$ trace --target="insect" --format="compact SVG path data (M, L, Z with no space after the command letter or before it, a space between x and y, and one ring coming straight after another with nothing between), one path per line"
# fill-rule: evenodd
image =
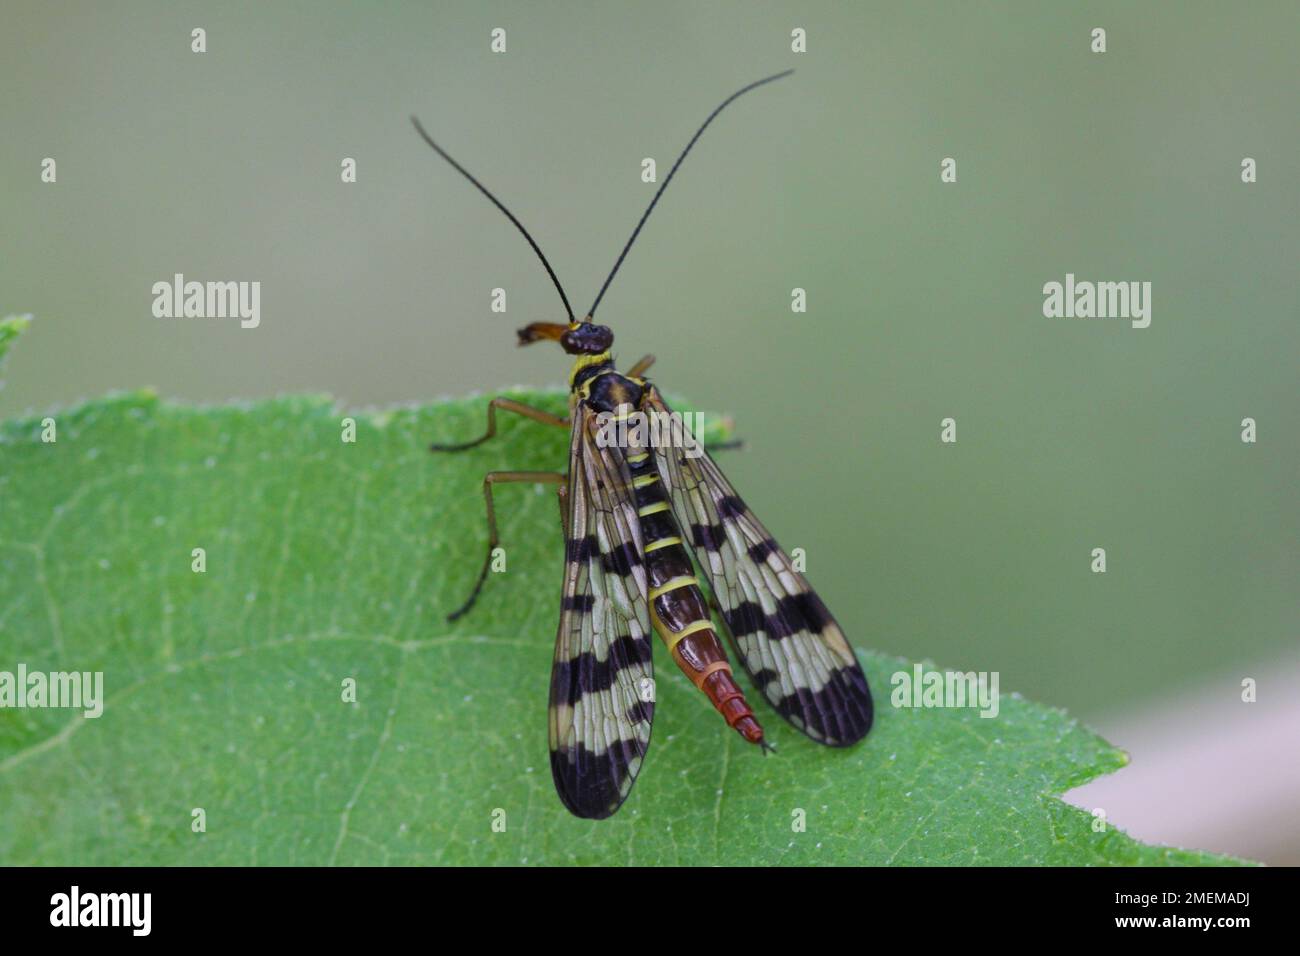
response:
M425 141L504 213L529 242L557 289L569 319L568 323L535 322L518 331L520 345L553 340L575 359L569 377L569 415L564 418L501 396L488 402L486 433L472 442L433 445L433 451L452 452L473 448L495 435L498 411L512 412L543 424L571 429L569 461L566 472L490 472L483 481L489 537L487 556L469 597L448 619L466 615L480 595L498 542L493 487L508 482L552 483L557 486L566 544L560 615L550 687L549 744L554 783L564 805L576 816L599 819L612 815L626 799L647 753L655 708L651 635L660 636L680 669L745 740L769 750L764 732L734 676L709 608L717 611L735 652L756 687L781 716L816 742L841 748L861 740L870 729L874 709L867 681L850 645L816 593L687 430L672 440L652 441L653 428L624 428L621 441L609 441L609 425L672 414L656 386L645 375L655 358L647 355L624 373L614 367L611 328L593 322L597 307L660 197L701 134L727 105L750 90L788 75L789 70L751 83L723 101L697 130L654 195L583 321L577 321L561 284L532 236L501 202L433 140L413 116L412 121Z

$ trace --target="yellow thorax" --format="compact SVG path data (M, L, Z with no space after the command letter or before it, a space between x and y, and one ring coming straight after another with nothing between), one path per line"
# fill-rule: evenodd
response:
M607 350L603 352L595 354L581 354L577 356L570 374L570 386L572 387L580 371L588 367L605 363L610 360L610 352Z

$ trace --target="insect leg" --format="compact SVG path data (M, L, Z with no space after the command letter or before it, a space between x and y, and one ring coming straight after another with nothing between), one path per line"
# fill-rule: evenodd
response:
M567 474L551 472L490 472L484 476L483 487L489 531L489 539L486 556L472 591L466 601L456 610L447 616L447 621L454 621L469 611L475 602L482 588L491 564L493 551L498 547L499 541L492 490L493 485L507 483L541 483L545 482L562 484L567 481Z
M454 452L466 450L477 446L496 434L496 409L500 408L547 425L565 427L569 426L569 418L561 417L508 398L498 397L492 399L488 405L488 425L486 433L476 440L457 444L432 444L431 451Z
M627 371L626 375L631 378L635 378L639 377L653 365L655 361L655 357L652 353L645 356L636 363Z
M744 440L739 438L735 438L724 441L712 442L709 445L709 451L719 451L738 450L743 448L745 444ZM723 420L728 431L734 431L734 421L728 416Z
M568 488L566 484L562 482L557 485L557 496L560 512L562 531L567 532L568 526Z

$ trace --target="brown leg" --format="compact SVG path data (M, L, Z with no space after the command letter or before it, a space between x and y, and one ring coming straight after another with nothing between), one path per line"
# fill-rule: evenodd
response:
M492 553L499 543L492 490L493 484L514 483L556 483L562 486L567 480L566 474L551 472L490 472L484 476L483 486L489 530L489 541L484 562L472 591L468 598L460 608L448 615L447 620L454 621L468 612L475 602L483 586L491 564Z
M568 427L569 418L558 416L508 398L498 397L491 400L488 405L488 423L487 432L478 439L468 442L456 444L431 444L431 451L453 452L466 450L477 446L496 434L496 409L498 408L515 413L543 424L560 427Z
M567 546L569 521L568 523L568 486L563 482L557 485L557 499L559 504L561 521L562 532L565 536L566 546Z
M628 377L635 378L639 377L652 366L655 361L655 356L651 354L645 356L636 363L625 373Z

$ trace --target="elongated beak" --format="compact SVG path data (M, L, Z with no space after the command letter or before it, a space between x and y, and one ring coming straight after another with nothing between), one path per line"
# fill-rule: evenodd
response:
M518 330L519 345L527 345L542 340L558 341L570 327L567 323L552 323L536 322Z

